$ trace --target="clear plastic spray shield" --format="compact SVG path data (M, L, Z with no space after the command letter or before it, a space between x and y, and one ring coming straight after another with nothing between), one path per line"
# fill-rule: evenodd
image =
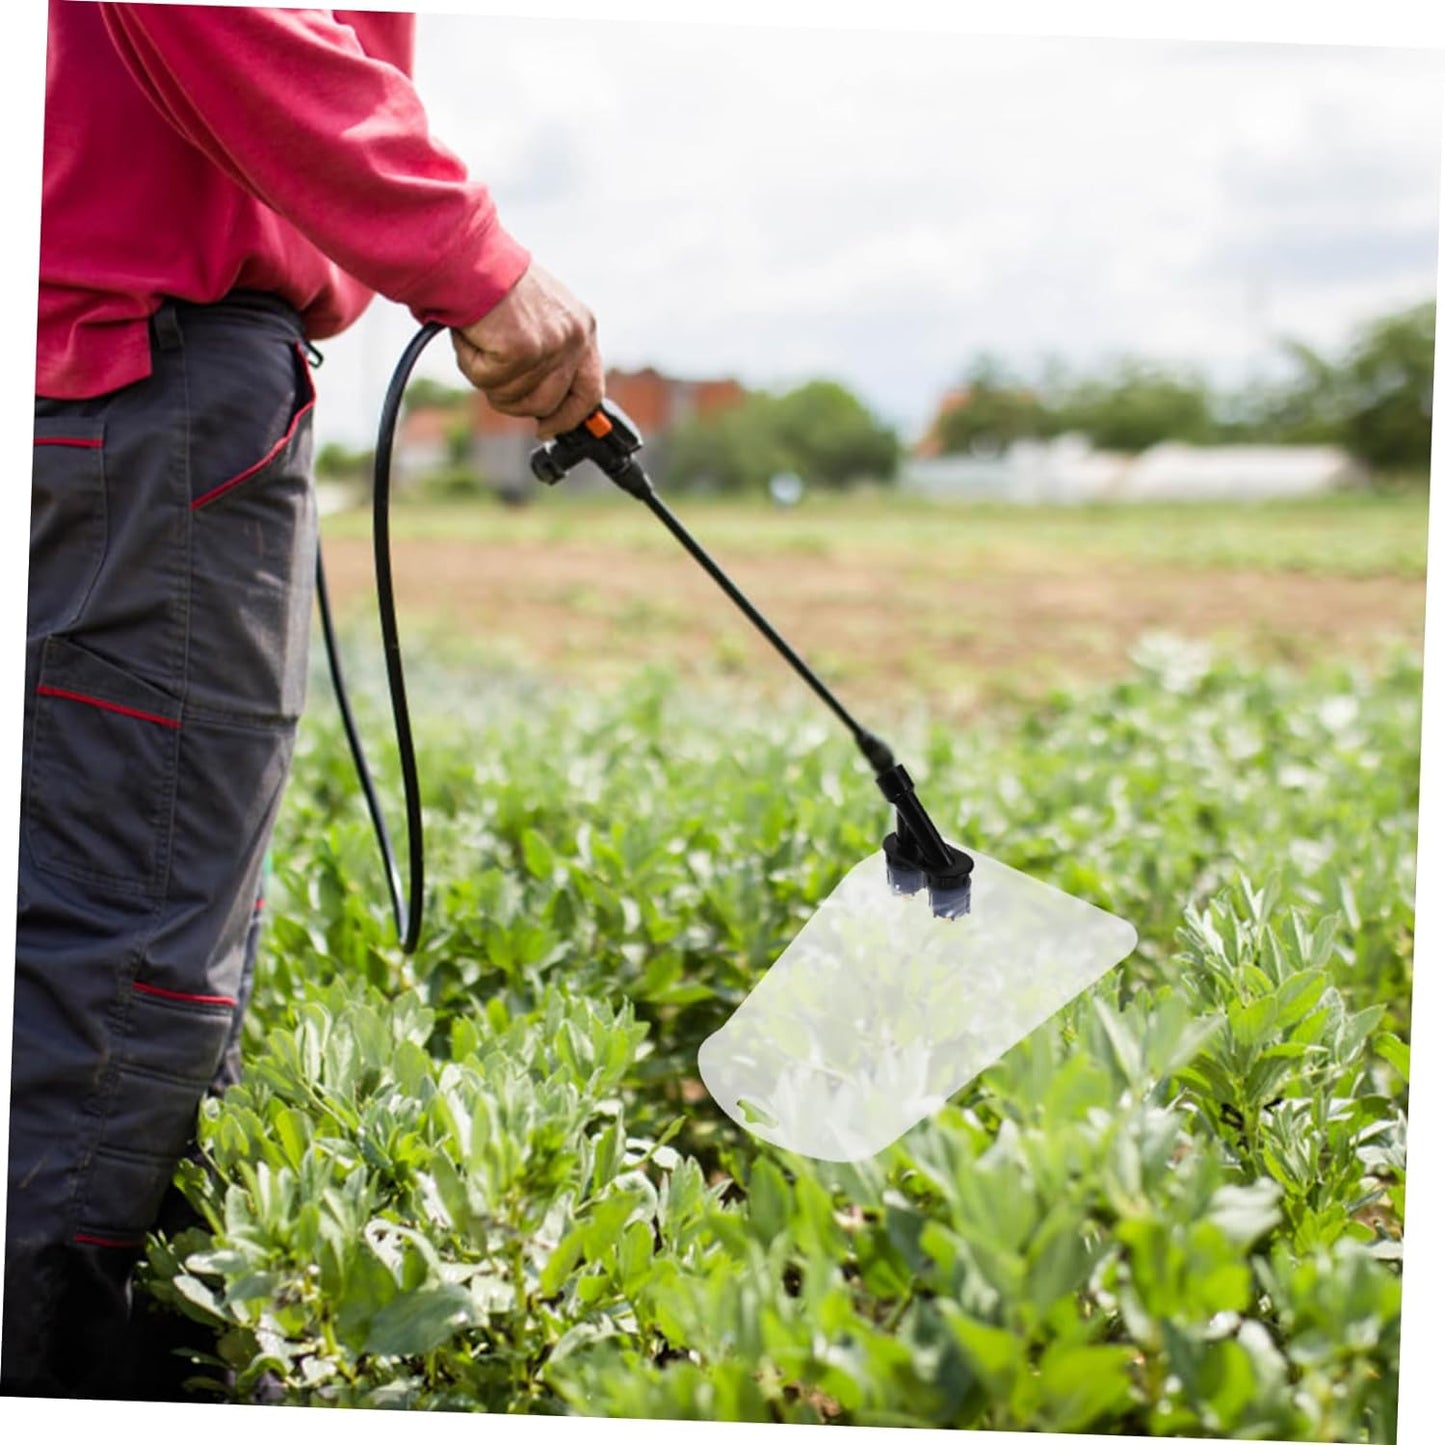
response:
M720 1108L756 1136L785 1149L817 1159L854 1162L873 1156L898 1138L1134 950L1137 932L1125 921L970 849L974 862L970 912L953 919L936 916L926 887L910 894L894 889L882 850L852 869L726 1023L705 1041L698 1055L701 1077Z

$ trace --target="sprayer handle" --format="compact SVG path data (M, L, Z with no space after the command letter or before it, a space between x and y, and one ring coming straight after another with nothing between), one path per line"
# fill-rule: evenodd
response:
M620 488L639 498L650 494L652 489L644 471L634 458L643 445L637 429L621 408L605 400L578 426L539 446L530 456L531 471L541 481L550 485L557 483L575 466L586 459L592 461Z

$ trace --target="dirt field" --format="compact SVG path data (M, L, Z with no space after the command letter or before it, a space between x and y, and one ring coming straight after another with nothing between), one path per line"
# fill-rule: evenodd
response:
M1300 535L1322 541L1289 552L1291 570L1153 560L1137 517L1124 519L1116 544L1092 522L1071 532L1056 516L1045 526L961 547L919 528L905 536L827 520L747 546L746 526L708 511L694 528L749 597L821 674L859 700L906 695L931 709L960 714L1001 697L1034 697L1052 687L1122 673L1140 636L1161 631L1212 642L1260 660L1301 663L1341 656L1367 659L1396 640L1418 648L1423 634L1424 578L1407 565L1395 574L1339 575L1329 565L1350 537L1351 519L1323 529L1313 512ZM494 510L460 537L438 516L414 514L399 527L392 549L404 638L483 663L536 670L585 686L617 683L655 662L694 682L745 676L751 688L797 694L800 684L703 572L644 514L660 537L608 512L549 521ZM357 623L375 606L370 543L352 522L328 530L325 555L331 593L341 618Z

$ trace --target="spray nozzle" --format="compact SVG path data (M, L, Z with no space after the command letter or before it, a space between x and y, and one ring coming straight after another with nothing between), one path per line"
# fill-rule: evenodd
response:
M972 857L947 843L940 835L916 795L911 778L902 764L895 764L876 777L881 791L896 810L897 829L883 840L889 886L895 893L912 896L927 885L931 908L936 917L953 920L971 911L971 876L975 862Z
M889 888L896 894L911 896L927 887L931 909L936 917L952 920L968 914L971 909L971 877L974 859L961 851L944 843L949 859L947 866L929 867L924 864L914 840L906 834L894 832L884 837L883 844Z

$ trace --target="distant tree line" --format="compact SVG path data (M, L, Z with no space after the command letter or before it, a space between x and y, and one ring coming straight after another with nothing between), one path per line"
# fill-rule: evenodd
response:
M682 424L668 439L666 481L670 487L740 493L761 491L777 475L791 473L813 488L839 488L863 481L889 481L895 475L903 447L895 431L880 422L855 395L839 383L818 379L779 395L756 390L739 406Z
M964 400L938 420L939 441L944 451L993 455L1015 441L1079 433L1099 448L1134 453L1165 440L1198 443L1328 443L1340 445L1365 465L1382 472L1423 472L1429 465L1435 317L1434 301L1373 320L1360 328L1336 360L1293 340L1282 345L1289 367L1286 377L1229 394L1212 388L1199 372L1128 356L1095 375L1075 375L1057 362L1045 364L1038 379L1029 382L989 355L978 357L963 378Z
M1087 373L1050 361L1028 380L994 356L979 356L962 378L962 399L937 421L942 451L997 455L1015 441L1079 433L1100 449L1136 453L1165 440L1192 443L1336 444L1379 474L1424 474L1429 464L1436 303L1431 301L1367 322L1334 359L1294 340L1282 343L1286 374L1230 393L1213 386L1200 371L1130 355ZM895 474L902 450L897 436L844 387L832 382L813 382L779 396L757 391L738 409L690 422L669 440L667 478L671 485L737 492L757 491L779 472L794 472L812 487L841 487L860 480L888 480Z
M418 409L450 409L467 407L475 395L469 388L441 382L429 377L415 377L408 383L403 394L402 405L403 413Z
M325 443L316 451L314 469L318 478L329 480L359 481L372 475L375 452L369 449L354 449L335 441Z
M1160 442L1337 444L1378 474L1424 474L1429 464L1436 303L1430 301L1365 323L1333 359L1297 341L1282 342L1287 374L1231 392L1214 387L1200 371L1130 355L1086 373L1049 360L1030 379L993 355L979 355L963 375L960 402L938 417L936 438L943 452L995 456L1017 441L1080 433L1099 449L1136 453ZM736 493L760 492L779 474L791 472L812 488L835 489L861 482L887 482L895 476L903 451L899 436L850 391L835 381L814 380L782 393L751 391L741 405L689 421L659 440L660 480L670 488ZM460 406L469 392L421 377L408 386L403 406ZM331 445L317 455L321 475L357 474L370 465L370 454ZM460 420L446 440L453 469L461 465L467 442L466 423Z

